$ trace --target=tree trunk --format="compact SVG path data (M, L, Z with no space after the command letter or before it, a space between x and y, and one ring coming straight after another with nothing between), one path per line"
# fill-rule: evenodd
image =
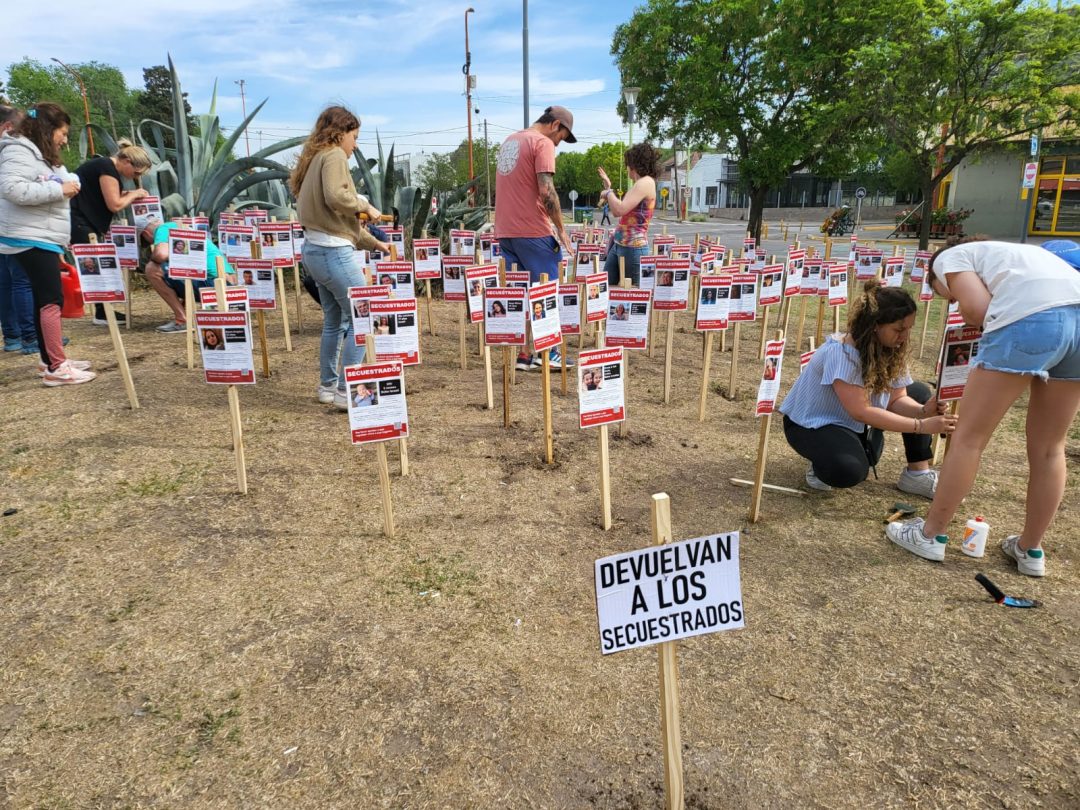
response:
M760 244L761 232L765 199L768 192L768 186L763 186L757 187L751 186L749 190L750 204L750 208L747 226L749 234Z
M925 178L922 184L923 204L923 214L919 232L919 250L928 250L929 241L932 224L932 216L934 208L934 198L938 184L932 177Z

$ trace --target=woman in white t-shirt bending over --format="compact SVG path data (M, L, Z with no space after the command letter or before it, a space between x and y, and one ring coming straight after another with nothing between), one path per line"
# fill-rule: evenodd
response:
M930 261L930 280L937 294L958 302L965 322L984 329L960 406L963 417L951 441L934 501L925 520L911 520L887 528L890 539L917 555L933 559L934 536L944 533L958 506L973 485L984 448L1007 410L1025 390L1030 390L1026 429L1029 476L1025 521L1021 534L1007 536L1002 542L1002 551L1016 562L1020 573L1032 576L1045 575L1045 559L1040 543L1062 500L1066 479L1065 438L1080 405L1080 275L1067 263L1037 246L971 239L940 249Z

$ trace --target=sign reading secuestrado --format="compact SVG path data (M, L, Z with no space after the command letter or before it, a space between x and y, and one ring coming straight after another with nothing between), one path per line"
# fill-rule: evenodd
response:
M602 558L595 562L595 580L601 652L607 654L714 632L743 628L744 620L739 564L739 532L732 532L652 547Z

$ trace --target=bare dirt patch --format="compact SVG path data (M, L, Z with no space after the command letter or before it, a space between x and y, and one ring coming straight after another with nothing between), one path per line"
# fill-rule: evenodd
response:
M3 504L19 512L0 521L0 802L15 807L660 807L662 800L655 651L599 655L591 570L596 557L649 545L649 495L670 493L676 538L743 528L742 564L747 628L680 644L684 757L689 807L1075 807L1080 805L1080 584L1076 470L1046 550L1051 574L1044 582L1019 577L992 543L983 561L963 557L954 540L943 565L922 562L888 544L881 530L903 459L899 437L890 437L879 476L853 490L797 499L767 494L761 523L746 527L749 494L727 480L752 477L758 425L750 414L758 370L756 328L745 330L740 360L742 396L736 403L710 393L707 420L696 421L702 347L685 314L676 333L673 404L662 406L662 350L630 362L629 436L611 440L615 528L600 530L596 432L577 430L575 398L554 394L556 466L542 463L539 374L517 373L511 429L503 430L496 379L496 410L484 410L480 358L459 369L456 309L435 303L437 337L423 336L423 366L408 371L411 476L392 481L399 537L383 537L373 450L348 445L345 416L315 402L318 314L305 302L307 329L286 355L279 325L271 328L274 377L241 392L251 492L236 495L225 392L184 367L182 338L152 332L163 316L150 293L141 294L126 341L143 409L130 412L105 329L71 323L72 356L91 358L103 373L90 385L47 391L22 355L1 357ZM1026 482L1022 409L999 428L964 513L986 515L997 540L1020 527ZM977 571L1046 604L1041 611L1010 611L993 606L972 579ZM773 427L769 480L799 487L805 467ZM714 353L713 378L725 388L730 355ZM1080 446L1076 431L1069 439L1070 465ZM917 377L932 374L930 359L917 363ZM796 370L789 350L784 391Z

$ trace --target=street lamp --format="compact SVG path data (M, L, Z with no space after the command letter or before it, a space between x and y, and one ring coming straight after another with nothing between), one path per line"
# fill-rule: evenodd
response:
M234 80L234 83L239 85L242 104L242 113L243 119L245 122L247 118L246 111L245 86L245 82L244 78L239 80ZM250 146L248 128L245 125L245 143L247 156L250 157Z
M90 156L96 152L92 132L90 128L90 118L87 95L84 83L81 77L77 72L57 58L53 57L50 59L57 63L75 78L79 86L84 109L84 113Z
M682 221L682 207L683 203L682 198L681 182L679 176L679 164L686 159L686 152L684 148L679 145L676 138L673 142L673 150L675 162L674 167L674 176L676 188L675 200L676 204L676 220Z
M476 11L470 6L465 12L464 20L465 28L465 63L462 68L465 75L467 103L468 139L469 181L472 182L474 171L472 133L472 112L471 93L473 78L470 72L471 66L471 56L469 48L468 15ZM473 195L470 191L470 200Z
M640 92L640 87L624 87L622 93L627 109L627 118L629 126L629 137L630 147L633 147L633 125L635 122L637 97Z

